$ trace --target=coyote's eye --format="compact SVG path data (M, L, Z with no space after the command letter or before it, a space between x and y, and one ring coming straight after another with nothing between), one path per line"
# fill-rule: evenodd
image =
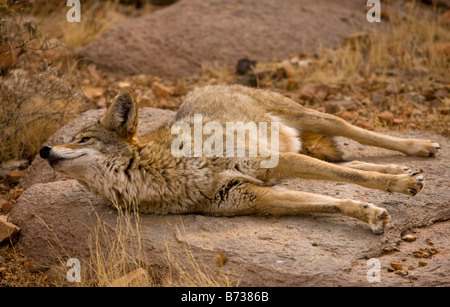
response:
M89 141L91 139L88 137L84 137L78 142L81 143L85 143Z

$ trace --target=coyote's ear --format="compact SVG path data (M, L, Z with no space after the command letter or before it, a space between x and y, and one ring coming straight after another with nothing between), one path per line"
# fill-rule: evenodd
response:
M138 117L138 109L135 96L133 91L130 87L126 87L121 89L118 95L115 100L111 105L102 119L100 123L109 129L117 132L121 137L128 139L132 141L135 137L137 133Z

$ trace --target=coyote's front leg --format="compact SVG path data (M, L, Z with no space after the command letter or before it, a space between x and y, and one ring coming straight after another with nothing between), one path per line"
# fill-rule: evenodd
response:
M378 189L390 192L396 192L414 196L424 188L423 176L418 172L403 174L384 174L373 171L364 171L326 162L304 155L292 153L280 153L278 165L274 168L262 171L258 179L268 181L273 178L299 177L309 179L318 179L352 183L371 188Z

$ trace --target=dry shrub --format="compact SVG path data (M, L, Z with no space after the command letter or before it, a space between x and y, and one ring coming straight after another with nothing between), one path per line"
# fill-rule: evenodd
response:
M23 158L31 159L38 151L43 142L60 127L78 113L77 103L78 95L74 88L76 81L71 74L60 74L49 58L52 49L58 46L50 46L51 42L41 38L38 28L34 23L23 22L22 17L6 5L2 5L0 9L1 31L0 36L11 45L15 56L13 65L4 70L0 80L0 161Z
M67 7L58 15L60 20L59 25L62 32L62 36L61 40L66 44L69 50L76 50L91 41L95 39L107 29L126 20L125 16L119 12L118 5L118 1L95 1L83 7L81 15L81 23L71 23L67 22L65 12L67 11Z

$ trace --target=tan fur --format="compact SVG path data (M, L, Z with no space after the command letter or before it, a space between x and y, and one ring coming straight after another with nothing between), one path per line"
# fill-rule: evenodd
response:
M330 162L338 162L342 161L343 153L339 149L334 141L332 137L331 137L316 133L307 131L301 133L302 148L300 153L322 160Z
M188 123L191 128L194 124L194 114L201 114L203 118L203 130L207 122L216 122L224 125L228 122L279 123L279 147L277 166L270 168L262 168L260 163L269 160L259 154L255 157L208 157L204 156L176 157L170 149L177 136L171 133L172 122L141 138L137 139L137 104L132 90L128 88L123 89L100 122L81 131L70 144L43 148L41 154L53 168L77 179L90 190L125 207L132 205L142 212L162 214L200 213L221 216L229 216L251 214L267 214L338 213L356 218L368 223L374 233L382 233L391 218L386 210L365 202L335 199L331 197L295 191L283 191L270 186L272 179L292 177L332 180L352 183L371 188L414 195L423 189L423 176L417 173L403 173L408 169L394 165L378 165L356 161L340 165L332 164L312 157L335 161L342 157L330 136L346 136L364 144L377 146L399 151L411 155L429 156L437 153L439 145L430 141L398 138L372 132L353 126L334 116L305 108L291 100L275 93L238 86L210 86L197 89L189 94L177 113L176 121ZM246 154L251 151L251 139L245 139ZM269 132L266 141L273 137ZM204 142L210 135L203 135ZM228 134L223 130L224 139ZM313 156L302 155L299 151Z

